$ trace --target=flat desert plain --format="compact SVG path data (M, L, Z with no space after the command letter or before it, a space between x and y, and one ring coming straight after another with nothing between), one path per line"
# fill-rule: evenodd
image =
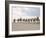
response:
M36 24L32 23L27 23L23 22L25 23L19 22L21 23L12 23L12 31L21 31L32 30L40 30L40 22L39 24L35 23Z

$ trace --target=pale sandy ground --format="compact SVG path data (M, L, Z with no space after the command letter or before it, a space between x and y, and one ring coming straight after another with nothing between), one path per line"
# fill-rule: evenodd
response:
M36 24L28 23L12 23L12 31L21 31L32 30L40 30L40 24Z

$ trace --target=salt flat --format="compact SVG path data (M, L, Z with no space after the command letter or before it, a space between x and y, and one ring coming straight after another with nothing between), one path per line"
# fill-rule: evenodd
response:
M39 24L29 23L25 23L19 22L21 23L12 23L12 31L21 31L32 30L40 30L40 22Z

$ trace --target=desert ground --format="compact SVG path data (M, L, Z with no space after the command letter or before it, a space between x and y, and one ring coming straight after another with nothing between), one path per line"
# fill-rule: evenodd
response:
M38 23L27 23L23 22L25 23L19 22L21 23L12 23L12 31L21 31L32 30L40 30L40 23L36 24Z

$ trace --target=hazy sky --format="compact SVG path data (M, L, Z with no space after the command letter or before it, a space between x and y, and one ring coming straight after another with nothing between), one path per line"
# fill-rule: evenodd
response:
M24 16L40 16L40 8L38 7L14 7L12 11L12 14L13 18L16 17L21 16L19 17Z

